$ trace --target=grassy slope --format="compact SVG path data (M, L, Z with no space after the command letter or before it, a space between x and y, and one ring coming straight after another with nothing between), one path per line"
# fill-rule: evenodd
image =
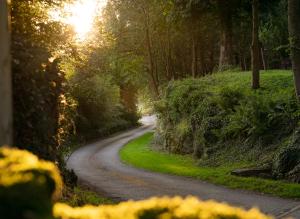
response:
M250 72L232 72L228 71L228 72L217 73L204 78L196 79L197 80L202 81L209 86L209 90L217 90L221 88L226 87L229 85L232 87L243 87L247 90L251 90L251 77L252 77ZM263 91L277 92L281 89L286 90L284 89L293 88L293 76L291 71L285 70L270 70L268 71L260 71L260 83L261 87L260 91L265 92Z
M121 159L126 163L136 167L158 172L191 177L226 186L232 188L236 188L256 191L283 197L294 198L300 198L300 184L293 184L280 181L269 180L249 177L251 178L238 177L230 175L230 170L243 166L243 164L236 164L219 167L199 167L194 159L189 156L170 154L154 150L150 147L150 143L153 137L153 133L149 133L127 144L120 152Z
M182 139L187 138L184 136L193 136L193 141L205 142L205 148L215 145L209 145L212 138L219 138L217 143L235 145L231 143L241 144L244 146L243 142L237 142L238 139L245 140L245 138L252 140L246 142L259 146L258 138L263 143L263 148L258 148L259 154L245 152L239 154L238 159L249 162L254 156L254 163L257 163L257 157L260 161L268 159L264 155L270 157L280 147L283 140L281 137L286 137L281 130L292 131L285 125L293 123L292 119L287 117L292 104L291 100L295 99L294 95L293 77L291 71L283 70L261 71L261 89L257 90L251 89L251 76L250 72L224 72L197 79L188 79L172 82L166 91L167 95L159 103L157 108L163 119L162 120L163 127L168 129L161 130L164 134L168 133L169 138L167 142L180 142L180 145L167 145L168 148L175 151L184 148ZM233 121L229 124L222 125L218 128L211 128L211 133L217 136L207 135L201 131L204 137L197 139L192 131L191 121L197 121L202 120L200 112L210 114L209 118L205 117L202 122L205 128L211 124L222 124L226 121ZM225 136L233 136L230 142L224 142ZM217 104L216 113L212 108L213 104ZM227 111L225 109L231 106L235 109L234 113L231 108ZM224 147L225 150L235 150L234 148ZM228 156L225 156L220 162L226 161ZM279 108L272 110L273 104ZM233 104L235 101L239 103L235 107ZM260 105L254 111L255 104ZM282 107L285 109L281 111L277 109ZM247 149L247 147L242 147L239 149ZM199 121L195 125L200 126ZM295 118L294 114L289 117ZM273 147L270 152L269 146ZM235 153L233 159L237 158ZM241 97L236 97L238 93ZM270 139L275 142L269 142Z

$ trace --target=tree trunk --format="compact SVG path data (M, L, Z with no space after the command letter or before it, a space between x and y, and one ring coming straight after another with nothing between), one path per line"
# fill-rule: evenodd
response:
M194 33L193 32L192 41L192 66L191 64L192 74L193 78L196 78L198 73L197 70L198 70L197 59L197 46L196 37Z
M129 84L124 84L120 86L120 97L122 105L124 106L127 112L135 114L136 112L137 114L137 90L133 85Z
M151 82L154 92L156 98L158 98L159 97L158 82L156 79L154 62L153 55L151 39L150 32L150 24L148 11L147 13L145 9L143 9L143 10L145 17L145 25L146 43L148 56L148 60L149 68L148 70L151 78Z
M165 79L166 77L167 81L170 81L171 79L171 74L169 62L168 58L168 54L167 42L163 41L165 40L160 40L160 46L162 49L161 53L162 53L161 57L164 62L165 72ZM166 44L167 46L165 46Z
M171 42L170 31L168 28L167 35L167 69L168 79L169 81L173 79L173 81L175 77L174 76L174 69L172 59Z
M1 0L0 3L0 96L1 100L0 113L0 145L12 145L13 134L12 129L12 97L11 74L11 69L10 46L10 40L9 21L8 4L6 0Z
M266 72L267 69L265 56L264 52L264 48L262 45L260 49L261 49L261 57L263 64L264 69Z
M230 1L218 0L219 16L219 18L221 22L221 35L220 46L219 67L219 71L223 70L227 67L234 65L233 56L233 40L232 21L232 17Z
M260 86L260 78L259 74L260 66L260 58L259 39L259 27L258 8L258 0L252 0L252 23L253 27L252 34L252 88L254 89L258 89Z
M292 66L293 64L294 79L297 98L300 100L300 1L298 0L289 0L288 3L288 10L289 30L290 42L291 52Z

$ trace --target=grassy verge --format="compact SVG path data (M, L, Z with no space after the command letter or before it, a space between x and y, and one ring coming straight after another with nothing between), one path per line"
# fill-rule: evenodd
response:
M114 204L114 202L108 198L100 196L94 192L93 192L88 189L80 187L76 187L73 189L69 189L65 187L64 190L64 195L62 199L60 201L68 204L75 207L77 206L92 205L99 205Z
M290 198L300 198L300 184L294 184L285 182L251 177L247 178L243 177L238 177L230 175L230 171L236 168L239 168L245 164L235 164L217 167L200 167L193 158L189 156L170 154L154 150L151 148L150 143L153 137L153 133L148 133L143 136L136 139L127 144L120 152L121 159L126 163L133 166L157 172L177 175L191 177L226 186L232 188L245 189L273 195Z

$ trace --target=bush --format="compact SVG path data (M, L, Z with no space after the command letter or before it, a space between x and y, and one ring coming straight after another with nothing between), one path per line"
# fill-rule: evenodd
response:
M83 132L86 130L97 129L102 126L105 122L109 121L113 115L114 109L118 102L118 87L110 83L110 81L104 78L97 75L92 76L84 78L80 77L74 77L71 81L71 86L72 94L78 103L78 111L79 115L77 128L79 132Z
M273 98L270 94L260 93L254 94L247 94L245 98L240 101L239 106L235 107L235 112L228 116L230 121L225 129L225 135L241 136L253 140L263 140L265 145L275 139L279 140L289 134L291 134L299 120L298 112L298 106L296 103L296 98L290 94L283 95L279 98Z
M58 148L68 137L71 133L74 127L69 124L73 124L74 113L76 110L76 105L68 93L63 72L59 68L59 60L54 60L53 63L47 63L47 66L41 69L34 69L28 70L23 68L24 64L17 66L13 65L13 70L14 78L13 82L14 94L14 142L17 147L24 149L29 150L43 158L49 160L54 161L58 161ZM39 66L43 66L43 64L39 64Z
M288 145L280 150L279 151L274 160L273 165L273 173L275 177L281 179L281 178L285 178L289 179L294 182L299 183L300 183L300 147L299 143L300 137L299 129L298 128L292 136Z
M287 178L291 181L296 183L300 183L300 164L297 165L297 166L292 169L292 171L291 171L287 174Z
M88 206L80 208L72 208L64 204L56 204L54 207L54 216L59 219L122 219L126 218L135 219L157 219L161 218L172 219L188 218L199 219L220 219L218 218L227 219L233 218L238 219L268 219L272 218L265 215L254 209L247 211L224 204L217 203L213 201L200 201L196 198L190 197L184 199L177 197L175 198L152 198L148 200L134 202L134 201L125 202L115 206L104 206L96 207Z
M30 153L25 151L15 149L1 148L0 153L0 207L1 217L13 219L47 219L51 215L52 207L52 199L56 199L60 196L62 185L58 170L55 165L49 162L39 161L37 157Z
M78 114L76 124L78 135L82 136L87 139L97 138L109 135L114 132L126 129L133 126L137 125L138 117L135 112L129 113L120 102L120 94L119 87L108 78L97 74L92 75L84 75L86 76L76 75L70 80L71 86L72 94L78 104Z
M294 146L286 148L279 153L275 160L274 165L275 173L278 177L283 178L283 176L291 171L300 164L300 148L296 146Z
M61 190L61 180L57 169L54 164L43 161L39 161L37 157L29 153L29 152L6 148L0 148L0 207L1 217L13 219L84 219L133 218L147 219L164 218L172 218L176 219L185 218L208 218L212 219L216 218L266 219L271 217L266 216L255 209L248 211L211 201L204 202L192 197L184 199L180 198L153 198L148 200L135 202L133 201L125 202L115 206L110 205L104 206L88 206L77 208L73 208L65 204L56 203L52 211L52 202L53 198L58 197Z

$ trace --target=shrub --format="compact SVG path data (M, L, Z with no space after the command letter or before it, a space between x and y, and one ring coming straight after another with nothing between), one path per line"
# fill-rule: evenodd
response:
M158 131L163 138L164 147L173 152L185 154L186 153L194 154L198 158L202 158L209 159L212 154L225 151L227 146L242 147L250 153L262 153L261 147L270 149L270 154L275 153L281 141L291 135L297 126L300 119L300 114L299 105L294 94L292 81L292 75L288 72L281 72L274 71L261 73L262 88L256 91L252 90L250 86L250 73L241 72L223 72L197 79L187 79L179 81L174 81L168 86L162 99L157 104L156 108L160 121L160 125ZM268 156L268 163L273 156ZM254 151L249 151L252 147ZM255 164L260 163L255 160Z
M296 146L291 146L282 150L278 155L275 160L274 165L275 172L277 176L281 177L285 175L287 173L293 170L296 166L300 164L300 148Z
M241 136L255 140L259 139L271 142L271 141L275 139L279 139L291 133L295 127L299 119L298 112L298 106L299 105L295 104L296 98L288 94L284 97L278 98L273 98L268 94L261 93L253 94L249 93L245 98L241 100L239 106L235 107L235 112L229 115L230 122L225 128L224 135L231 135L232 137Z
M196 198L190 197L183 199L179 197L171 198L164 197L166 198L152 198L148 200L134 202L134 201L125 202L115 206L104 206L96 207L88 206L80 208L72 208L64 204L56 204L54 207L54 216L59 219L125 219L123 218L132 219L164 219L162 218L171 219L189 218L198 219L229 219L233 218L238 219L268 219L272 218L262 214L256 209L254 209L247 211L224 204L217 203L213 201L200 201Z
M292 136L288 145L280 150L276 156L273 162L273 173L275 177L280 178L287 178L294 182L299 183L300 183L300 147L299 143L300 137L299 129L298 128Z
M297 165L297 166L292 169L292 171L291 171L287 174L287 178L291 181L296 183L300 183L300 164Z
M97 138L109 135L114 132L122 130L137 125L138 117L135 112L128 112L120 102L120 89L111 79L100 74L91 74L84 73L80 74L77 74L71 78L70 82L71 86L71 93L77 102L78 104L78 115L76 121L76 125L78 134L86 139Z
M78 131L82 132L86 130L96 129L102 126L103 124L111 119L113 115L115 106L118 104L118 87L112 84L109 80L104 78L97 75L92 76L84 78L80 77L75 77L71 80L71 84L72 94L78 103L78 110L79 116L78 127Z
M30 153L25 151L14 149L4 148L0 148L0 207L1 217L13 219L28 219L26 218L43 219L50 218L52 207L52 199L56 199L60 196L62 185L58 170L55 165L49 162L39 161L37 157Z
M65 204L58 203L52 208L52 200L60 194L61 188L61 180L55 165L49 162L39 161L37 157L28 152L14 149L4 148L0 148L0 207L1 217L13 219L97 219L119 218L144 219L167 218L171 219L190 218L203 218L215 219L219 218L254 219L264 219L271 218L254 209L247 211L224 204L220 204L213 201L204 202L192 197L184 199L180 198L154 198L147 200L134 202L134 201L125 202L114 206L110 205L104 206L89 206L73 208Z
M24 69L25 63L18 66L13 66L13 70L14 78L13 82L14 94L14 142L17 147L28 150L47 160L58 161L58 146L62 144L68 137L73 128L71 124L73 123L73 116L76 109L76 105L68 93L65 85L66 80L63 73L59 68L59 60L55 60L51 63L47 63L47 66L41 69ZM43 66L45 64L39 64L39 66Z
M239 105L241 100L244 99L244 95L243 91L238 88L230 87L225 87L221 89L219 96L219 103L220 107L226 111L235 111L235 107Z

